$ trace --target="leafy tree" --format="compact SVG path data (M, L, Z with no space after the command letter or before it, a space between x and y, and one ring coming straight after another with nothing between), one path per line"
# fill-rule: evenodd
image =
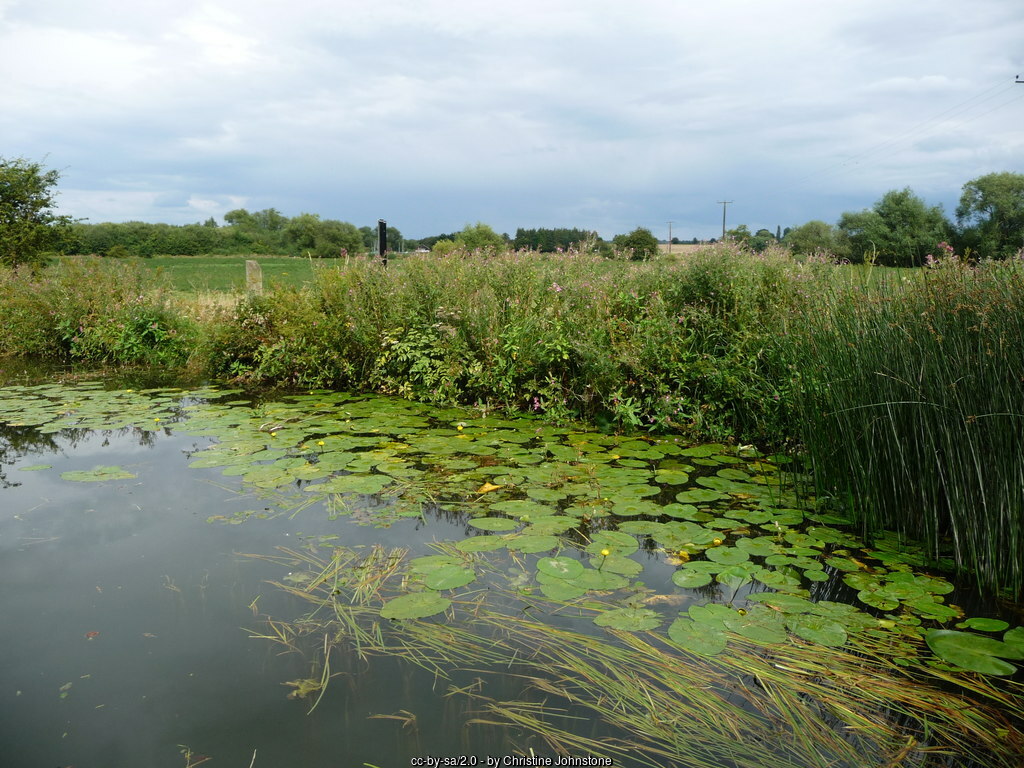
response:
M455 243L459 246L468 250L497 250L504 249L507 245L505 238L498 234L488 225L478 221L476 225L466 225L462 231L455 236Z
M303 213L289 220L285 230L290 252L294 255L308 255L318 258L338 258L342 252L357 253L364 251L363 239L361 233L353 224L334 220L322 220L318 214Z
M575 228L533 229L518 228L513 241L514 248L535 250L543 252L554 252L559 249L566 250L581 243L600 240L596 233Z
M60 178L56 170L44 170L41 164L28 161L22 158L11 160L0 158L0 263L12 266L25 263L34 264L43 261L45 251L59 247L72 221L70 217L58 215L53 212L55 194L54 189Z
M783 242L794 254L803 255L808 255L818 252L826 252L837 256L844 257L848 256L849 244L836 228L821 220L813 220L794 228L788 228Z
M956 213L962 247L977 251L982 257L1005 258L1013 255L1024 246L1024 174L1005 172L988 174L965 183Z
M726 232L726 238L745 244L751 239L752 235L747 225L743 224Z
M837 226L850 242L850 259L855 262L874 261L882 265L907 267L923 265L928 254L934 252L938 243L949 238L949 225L940 206L929 207L908 188L887 192L870 210L843 213Z
M659 249L658 240L649 229L639 227L628 234L617 235L613 239L612 244L620 253L627 253L632 260L647 260L656 254Z

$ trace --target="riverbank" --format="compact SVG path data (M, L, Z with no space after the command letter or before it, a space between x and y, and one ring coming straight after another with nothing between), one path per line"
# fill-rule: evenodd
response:
M507 253L486 258L464 254L412 257L387 269L372 261L355 260L343 268L316 269L313 282L228 301L190 301L157 286L131 264L85 259L68 260L39 275L0 273L0 353L87 363L158 365L248 384L377 391L437 404L469 404L488 410L527 411L555 420L581 418L608 429L683 433L689 437L742 442L802 451L813 469L819 496L853 511L868 530L888 528L924 536L936 551L955 532L956 558L990 588L1005 587L1018 596L1024 583L1024 459L1015 447L1024 411L1024 272L1015 261L969 266L951 258L918 273L855 270L822 261L797 263L784 252L752 254L720 245L680 259L634 262L611 261L588 254Z

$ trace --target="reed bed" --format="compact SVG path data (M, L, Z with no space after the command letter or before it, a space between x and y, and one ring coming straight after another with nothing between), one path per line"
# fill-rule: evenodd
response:
M801 378L793 396L794 426L813 469L818 496L831 495L856 514L868 532L889 528L928 543L935 557L948 549L960 568L971 571L982 587L1005 590L1018 600L1024 587L1024 405L1024 266L1018 261L969 265L950 259L939 269L921 271L914 279L879 280L868 290L858 284L833 285L811 312L803 313L785 338L783 355Z

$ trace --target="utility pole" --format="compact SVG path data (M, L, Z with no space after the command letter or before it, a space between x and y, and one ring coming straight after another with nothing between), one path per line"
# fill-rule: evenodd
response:
M671 254L672 250L672 227L673 221L668 221L668 253Z
M722 232L722 238L724 241L726 234L726 213L727 205L732 203L735 201L717 201L718 203L723 205Z

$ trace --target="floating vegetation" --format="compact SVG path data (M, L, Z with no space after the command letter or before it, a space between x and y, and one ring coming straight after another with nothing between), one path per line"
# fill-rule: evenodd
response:
M294 651L310 650L330 636L337 654L397 656L447 679L461 668L494 675L515 675L525 683L526 699L488 699L486 685L449 691L467 696L481 712L469 724L501 724L531 732L555 754L606 755L631 766L785 766L792 768L820 765L1016 766L1024 741L1019 726L1024 709L1020 683L994 684L975 674L953 672L921 663L928 654L919 636L880 632L876 621L845 604L817 603L789 594L757 593L738 610L714 603L694 605L663 634L656 631L661 614L646 607L610 607L607 594L584 602L549 600L542 594L511 591L495 578L507 563L475 562L481 577L489 582L488 598L443 598L425 586L430 574L466 560L450 545L437 545L440 554L404 561L404 554L376 547L361 552L343 547L283 551L270 558L285 567L319 573L315 586L278 585L313 606L311 614L292 623L269 620L275 632L258 635ZM559 578L578 576L578 560L547 556L536 561L538 571ZM607 635L587 634L560 624L571 615L596 614ZM444 620L416 621L420 606L443 600ZM603 723L598 736L572 726L575 717ZM323 652L317 660L311 682L323 679ZM910 668L893 663L897 657L916 661Z
M944 564L902 539L880 536L867 547L850 530L842 516L796 497L788 464L719 444L688 446L669 438L611 436L527 418L512 420L460 410L440 410L397 399L316 392L253 405L218 389L125 391L46 385L0 389L0 420L54 434L84 430L168 430L213 440L189 455L190 466L260 499L260 508L212 516L212 524L253 524L261 518L310 513L382 528L439 518L462 527L464 534L424 557L377 546L361 552L321 541L274 556L289 572L276 586L314 605L302 619L271 619L258 635L295 651L316 652L318 669L290 684L293 697L322 699L330 681L331 653L397 654L442 675L492 664L515 670L539 695L538 701L479 701L495 720L537 733L557 752L598 748L559 719L581 708L621 734L602 752L614 756L642 754L645 765L860 765L865 753L890 766L905 758L926 766L935 755L969 755L983 748L999 766L1024 748L1020 727L1024 692L1014 679L996 684L979 675L1012 677L1024 655L1024 629L993 618L969 617L948 599L955 586L940 576ZM134 477L120 466L62 473L63 479L100 482Z

